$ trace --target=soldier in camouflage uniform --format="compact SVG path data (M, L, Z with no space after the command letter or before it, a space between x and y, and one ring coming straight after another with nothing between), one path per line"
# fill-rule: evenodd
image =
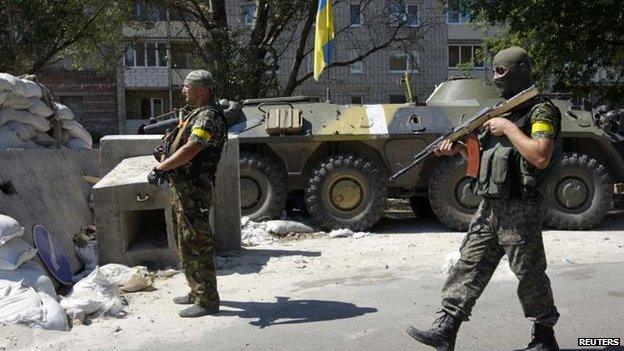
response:
M494 118L484 124L484 131L479 137L482 150L482 156L479 174L474 189L483 199L469 226L469 230L460 247L460 258L454 267L442 289L442 308L441 315L430 330L420 330L409 326L407 332L418 341L441 350L453 350L460 323L468 320L475 302L485 288L503 255L507 256L511 269L519 280L517 291L525 316L534 322L532 340L526 350L559 350L552 328L560 316L555 307L549 279L545 272L547 262L545 257L541 227L544 210L540 190L552 179L558 176L561 159L560 114L554 105L540 96L505 118ZM530 57L522 48L514 47L500 51L493 59L494 81L503 98L509 98L532 85ZM451 144L447 139L435 153L439 155L453 155L459 152L466 158L466 148L461 144Z
M193 304L179 313L183 317L197 317L218 312L220 302L217 290L215 262L214 264L215 239L212 233L210 221L210 213L212 205L212 196L217 165L227 136L227 127L223 111L214 102L212 77L208 71L192 71L185 80L182 92L189 104L197 107L180 125L165 137L165 146L163 151L166 157L163 162L159 163L148 177L149 182L156 185L166 179L171 182L173 220L178 251L191 292L186 295L174 298L176 304Z

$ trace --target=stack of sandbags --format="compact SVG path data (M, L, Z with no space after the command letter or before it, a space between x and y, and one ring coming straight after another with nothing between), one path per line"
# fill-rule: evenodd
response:
M92 141L91 135L75 120L72 112L67 106L57 103L52 106L48 105L43 99L43 90L39 84L31 80L23 79L4 73L0 73L0 149L17 148L56 148L59 144L50 136L51 130L51 120L56 109L56 117L61 120L62 128L60 144L64 147L75 149L91 149Z
M0 215L0 323L19 323L47 329L68 330L68 321L63 309L57 300L57 296L52 281L45 274L42 268L32 260L38 251L20 238L24 230L16 220L4 215Z

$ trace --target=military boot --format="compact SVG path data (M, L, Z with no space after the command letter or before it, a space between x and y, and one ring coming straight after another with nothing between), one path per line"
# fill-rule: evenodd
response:
M195 304L179 312L179 317L192 318L201 317L201 316L217 314L219 311L219 307L205 307Z
M455 342L458 330L462 321L441 310L442 315L434 321L432 327L428 330L420 330L410 326L407 329L407 333L413 338L422 343L433 347L440 351L450 351L454 350Z
M189 304L193 304L195 301L194 297L191 296L191 294L185 294L187 295L179 296L173 298L173 302L176 304L186 305Z
M557 342L554 336L554 331L552 327L547 326L539 324L534 324L532 334L532 340L527 347L522 350L543 351L558 351L559 347Z

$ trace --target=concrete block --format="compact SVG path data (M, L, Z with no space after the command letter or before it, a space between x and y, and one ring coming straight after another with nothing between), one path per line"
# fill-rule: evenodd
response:
M101 174L105 175L126 158L138 156L151 155L154 148L158 146L161 142L162 135L112 135L103 137L100 141L101 159Z
M99 177L99 154L98 150L42 149L33 149L29 150L0 150L0 181L11 181L17 193L10 196L0 192L0 213L13 217L26 229L23 238L32 245L32 229L35 224L42 224L57 239L74 272L82 268L82 264L77 257L72 239L75 234L86 225L94 223L92 212L88 204L92 186L83 179L83 175Z
M98 231L101 263L115 262L130 265L145 264L155 266L171 265L177 262L170 202L170 192L168 187L156 187L148 184L146 180L147 175L157 162L151 155L125 158L94 187L95 218ZM234 250L241 248L239 173L239 146L237 136L231 135L218 167L213 200L214 232L219 250ZM134 147L132 138L119 138L108 147L118 155L122 155L146 147L142 146ZM111 159L120 156L108 155ZM150 144L149 153L154 148Z

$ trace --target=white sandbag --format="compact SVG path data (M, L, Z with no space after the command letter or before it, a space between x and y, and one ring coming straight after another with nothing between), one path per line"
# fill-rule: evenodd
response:
M12 239L20 236L24 233L24 228L20 225L18 221L8 216L0 214L0 246L5 244Z
M38 132L37 134L32 140L38 144L46 146L49 145L56 144L56 140L50 136L50 135L45 132Z
M58 103L53 103L56 105L57 109L57 115L59 119L64 120L74 120L74 116L72 111L65 105Z
M13 238L5 244L0 247L0 270L14 270L21 266L25 262L31 260L37 253L37 249L33 248L26 242L20 238Z
M20 267L15 270L0 270L0 285L4 285L5 282L21 282L25 286L34 288L38 292L47 294L56 299L57 295L52 281L45 273L42 267L33 261L28 261L23 263Z
M24 324L30 326L36 326L40 325L43 319L43 311L41 307L41 301L35 290L29 287L24 286L19 282L10 284L0 288L0 323L15 324Z
M31 105L28 109L30 113L46 118L52 115L53 114L53 110L46 104L41 100L37 98L28 98L28 99L31 103Z
M61 305L70 317L78 316L81 314L88 315L94 313L102 314L107 313L114 315L118 315L122 312L123 308L122 302L118 295L118 290L116 286L107 280L105 276L100 271L97 267L91 274L75 284L69 296L61 299Z
M21 79L21 81L24 85L23 94L24 97L29 98L36 98L40 99L43 95L41 87L36 82L26 79Z
M151 286L152 282L148 275L148 271L146 267L142 266L129 267L121 264L113 264L115 263L102 266L100 270L110 282L118 286L123 290L129 292L139 291Z
M0 73L0 92L4 91L8 92L12 92L19 95L24 95L25 91L25 87L23 82L17 77L4 73Z
M19 148L23 148L25 143L22 139L20 139L16 132L4 126L0 126L0 149Z
M37 132L47 132L50 128L50 124L48 120L40 116L34 115L27 111L16 110L7 108L5 109L0 109L0 126L2 126L9 122L14 121L31 125Z
M49 330L68 331L69 329L68 320L65 311L56 299L44 293L38 292L38 296L41 302L41 308L43 312L43 318L40 325L43 329Z
M92 149L92 146L84 140L79 138L71 138L64 144L67 148L72 149Z
M271 233L278 235L285 235L291 233L307 233L316 231L315 229L303 223L294 221L282 220L271 220L265 222L267 230Z
M74 120L62 120L62 126L63 130L66 130L71 137L76 138L82 139L90 145L92 145L92 138L90 134L84 129L84 127Z
M19 95L15 93L9 93L5 101L2 106L6 108L9 108L18 110L22 110L30 108L32 104L31 100L30 102L25 96Z
M21 140L26 141L33 139L37 136L37 131L29 124L22 123L14 121L12 121L7 123L2 127L6 127L14 131Z

